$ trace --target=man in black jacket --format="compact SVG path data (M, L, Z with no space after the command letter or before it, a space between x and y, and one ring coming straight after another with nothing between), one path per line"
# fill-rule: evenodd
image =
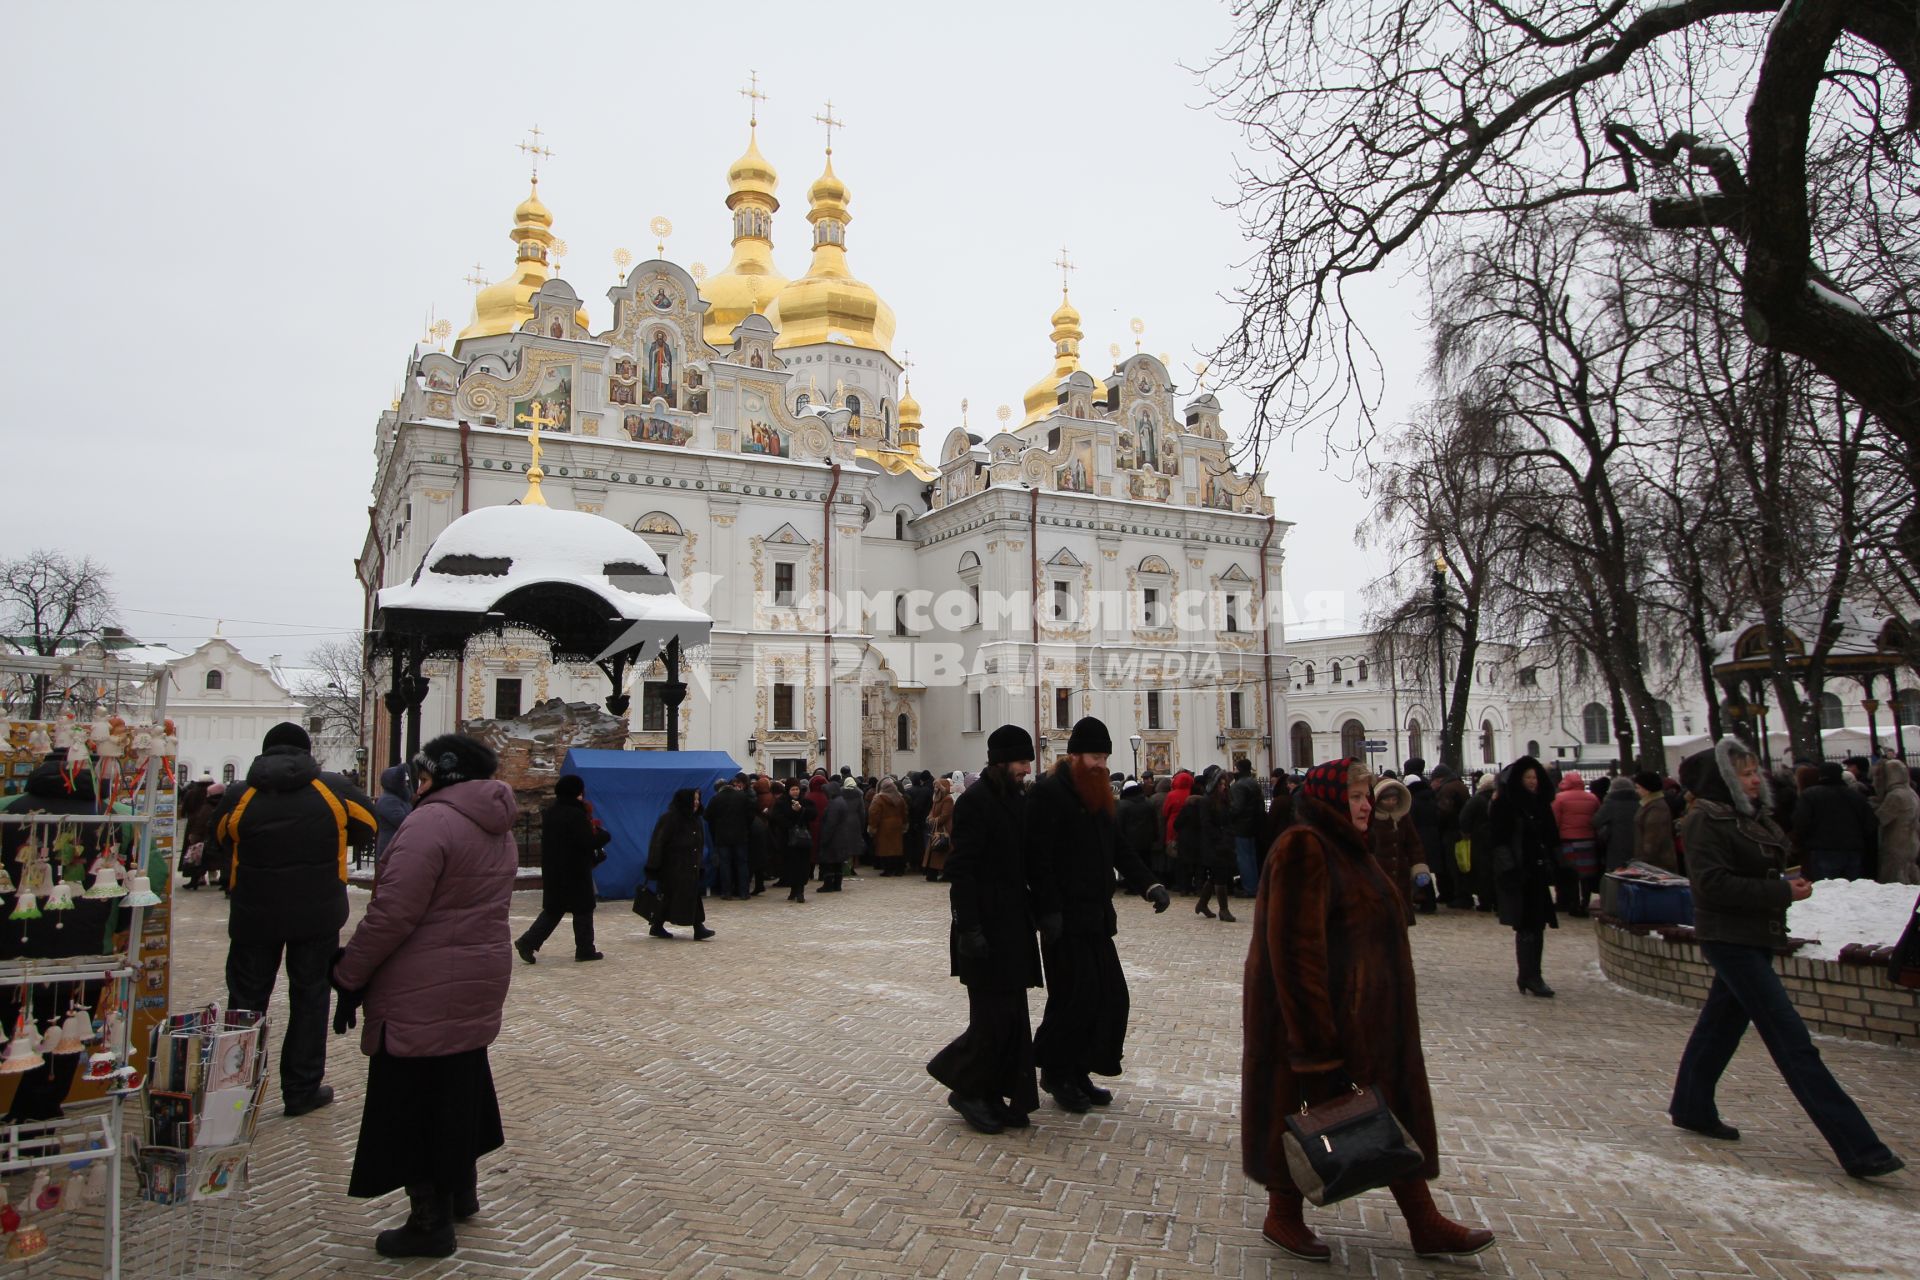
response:
M1234 840L1236 869L1243 894L1252 897L1258 890L1259 838L1265 820L1266 798L1249 759L1242 757L1235 761L1235 777L1228 790L1228 821Z
M1800 793L1793 812L1793 831L1805 858L1805 873L1808 880L1873 878L1878 866L1878 823L1864 795L1847 784L1844 767L1835 760L1820 764L1818 781Z
M595 947L593 914L598 896L591 872L606 856L601 852L612 836L594 821L586 805L584 779L569 773L556 781L554 802L542 813L542 910L527 931L514 944L516 952L527 964L536 963L536 952L557 927L563 914L572 914L577 962L597 961L605 957Z
M228 789L214 827L214 840L230 860L229 950L226 968L229 1008L265 1011L284 953L290 1009L280 1059L281 1090L287 1116L298 1116L330 1104L334 1091L323 1082L329 1011L329 972L348 913L346 890L349 846L374 837L373 801L340 775L321 771L310 753L310 738L300 726L286 721L269 730L242 786Z
M715 793L706 808L705 815L717 870L716 884L722 899L748 899L752 892L750 861L751 824L755 809L754 796L746 789L747 779L745 773L737 773L729 784L723 779L716 780Z
M909 870L918 871L924 860L927 841L927 821L934 797L933 777L929 771L910 774L903 793L909 808L903 848Z
M1088 716L1073 726L1066 758L1033 788L1027 807L1028 864L1034 906L1040 928L1048 996L1035 1042L1035 1057L1041 1069L1041 1085L1064 1110L1079 1113L1111 1103L1111 1092L1092 1083L1090 1075L1118 1076L1130 1007L1129 993L1113 939L1118 930L1114 901L1116 869L1129 890L1165 912L1171 899L1166 887L1154 881L1147 867L1120 838L1107 766L1112 743L1104 723Z
M1036 944L1026 868L1026 782L1035 753L1030 735L1017 725L1003 725L988 737L988 762L979 779L955 801L949 858L951 972L968 988L969 1020L967 1029L928 1063L928 1072L951 1090L947 1102L977 1131L990 1134L1029 1125L1028 1114L1039 1105L1034 1076L1034 1050L1026 991L1041 984L1040 955Z

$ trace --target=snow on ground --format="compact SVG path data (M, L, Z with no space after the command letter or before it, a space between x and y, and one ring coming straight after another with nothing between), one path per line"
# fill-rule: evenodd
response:
M1908 885L1883 885L1867 879L1846 880L1817 880L1812 896L1789 907L1788 932L1791 937L1819 940L1795 953L1798 959L1837 960L1841 949L1852 942L1889 947L1898 941L1920 897L1920 890Z

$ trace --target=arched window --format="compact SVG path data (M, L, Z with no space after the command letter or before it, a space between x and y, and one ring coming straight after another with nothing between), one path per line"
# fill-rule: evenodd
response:
M905 511L898 511L895 517L895 532L896 540L906 540L907 533L906 528L907 519Z
M1660 732L1664 736L1671 736L1675 734L1675 716L1670 702L1663 700L1657 700L1656 707Z
M810 395L806 392L802 392L796 397L795 408L796 417L804 412L810 407Z
M1419 721L1413 720L1408 723L1408 757L1420 757L1424 755L1423 746L1423 730Z
M1314 663L1306 663L1304 671L1304 683L1308 686L1314 685L1316 681L1316 675Z
M1358 682L1363 683L1367 682L1369 671L1369 662L1364 658L1358 660L1357 665L1356 677Z
M218 691L223 689L223 673L218 670L211 670L206 673L204 684L205 689L211 691Z
M850 394L846 397L845 404L853 419L858 420L861 415L862 409L861 402L858 396Z
M223 765L222 774L222 780L223 784L232 784L235 780L237 769L236 763L229 761Z
M1334 685L1340 685L1342 678L1342 664L1336 661L1331 664L1331 680Z
M900 713L896 721L896 750L906 751L911 749L911 728L909 716L905 713Z
M1290 751L1293 767L1298 770L1310 768L1314 763L1313 754L1312 731L1305 721L1296 721L1290 728Z
M1904 726L1920 726L1920 690L1909 688L1898 691L1895 701L1896 721Z
M1829 691L1823 691L1819 697L1820 729L1825 730L1844 728L1844 708L1839 696Z
M903 637L909 635L907 611L907 600L904 593L896 593L894 600L894 636Z
M1526 749L1528 755L1537 759L1539 758L1541 749L1538 740L1528 740Z
M1341 730L1341 754L1345 757L1360 759L1365 759L1364 741L1365 733L1363 724L1358 719L1348 719L1343 724Z
M1582 711L1583 741L1590 745L1604 745L1608 743L1610 734L1609 715L1606 707L1597 702L1589 702Z
M1481 745L1482 763L1489 765L1496 763L1496 736L1494 727L1491 721L1487 720L1482 722L1481 731Z

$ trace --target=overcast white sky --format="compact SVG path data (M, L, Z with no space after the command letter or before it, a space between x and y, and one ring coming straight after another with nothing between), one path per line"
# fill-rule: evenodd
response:
M14 52L0 95L12 131L1 215L15 300L0 316L10 400L0 554L51 545L107 563L130 631L184 647L223 629L253 656L299 655L362 618L351 562L362 542L372 475L373 427L431 310L462 327L471 315L471 266L498 280L511 262L510 211L526 192L526 165L514 146L537 123L555 152L540 186L570 253L562 270L604 325L616 247L651 257L650 218L673 220L668 257L718 270L729 256L724 171L746 142L748 70L762 81L761 147L782 174L775 255L791 277L807 264L806 188L821 168L821 102L834 101L837 171L851 189L850 263L898 312L896 351L911 350L929 453L958 421L962 396L979 425L1048 369L1059 247L1069 247L1089 366L1104 373L1109 343L1131 350L1130 317L1145 320L1144 349L1190 363L1233 325L1226 295L1247 247L1226 209L1238 136L1210 110L1193 74L1228 31L1225 3L742 4L674 8L630 3L219 5L24 5L10 12ZM1315 440L1271 461L1278 514L1298 524L1288 543L1288 593L1345 592L1356 624L1359 590L1380 568L1352 539L1366 499L1326 470ZM1370 293L1387 354L1389 409L1417 394L1419 289L1411 283ZM1245 423L1236 398L1226 395L1230 431Z

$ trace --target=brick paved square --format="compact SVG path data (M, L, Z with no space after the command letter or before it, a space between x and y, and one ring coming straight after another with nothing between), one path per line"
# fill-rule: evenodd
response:
M1456 1265L1418 1260L1384 1191L1309 1215L1335 1248L1330 1267L1286 1261L1257 1234L1265 1200L1240 1174L1237 1147L1240 978L1252 910L1232 926L1199 919L1183 899L1165 917L1123 901L1120 946L1135 1001L1126 1068L1111 1110L1073 1117L1044 1104L1031 1131L988 1138L964 1128L923 1064L965 1021L963 991L946 973L944 887L868 876L803 907L776 898L710 905L716 940L655 942L621 903L601 905L601 964L577 966L562 945L515 969L504 1034L492 1053L509 1145L482 1165L482 1210L448 1263L390 1264L373 1254L371 1236L405 1214L400 1196L369 1203L344 1196L365 1077L355 1040L333 1039L328 1066L337 1104L302 1120L262 1120L244 1242L259 1276L659 1277L762 1276L1125 1277L1485 1274L1534 1278L1913 1276L1920 1273L1920 1181L1911 1172L1871 1187L1842 1176L1752 1036L1726 1079L1722 1109L1747 1135L1736 1145L1698 1139L1667 1126L1662 1105L1692 1014L1607 985L1584 926L1549 935L1546 971L1560 998L1525 1000L1512 987L1511 934L1485 916L1428 916L1414 931L1427 1053L1442 1130L1441 1204L1500 1233L1493 1252ZM1820 1048L1895 1150L1920 1157L1919 1054L1826 1040ZM225 903L206 891L179 895L176 946L176 1005L220 995ZM515 896L516 929L533 917L537 894Z

